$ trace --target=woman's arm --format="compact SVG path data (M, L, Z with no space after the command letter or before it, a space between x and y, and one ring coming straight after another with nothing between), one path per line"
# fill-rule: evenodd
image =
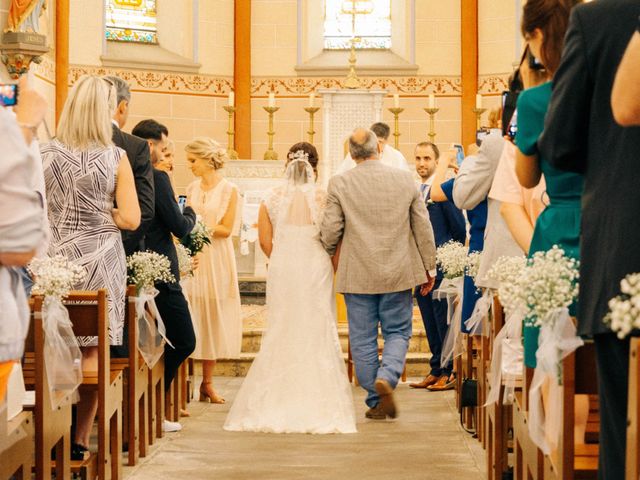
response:
M446 181L446 175L448 170L451 166L452 160L455 161L455 158L449 152L445 152L439 160L437 164L433 182L431 187L430 198L435 202L443 202L449 200L440 185Z
M118 207L117 209L113 209L112 213L115 223L122 230L136 230L140 224L141 218L140 206L139 206L133 173L128 159L126 154L122 154L117 173L117 179L115 196Z
M258 227L259 242L262 250L269 259L273 249L273 229L266 206L262 203L259 208Z
M516 242L525 253L528 254L534 230L534 227L531 223L529 215L526 212L523 206L515 203L503 202L500 207L500 213L504 220L512 236Z
M232 191L227 209L220 223L213 228L213 234L214 238L228 238L232 233L233 226L235 221L238 198L238 193L235 187Z
M27 265L36 253L36 249L26 252L0 252L0 265L11 267L18 267Z
M532 155L526 155L518 148L516 148L516 173L520 184L526 188L534 188L539 182L542 174L538 157L536 154Z

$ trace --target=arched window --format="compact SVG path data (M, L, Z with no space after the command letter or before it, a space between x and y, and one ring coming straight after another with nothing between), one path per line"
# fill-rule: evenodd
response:
M105 0L106 26L105 24L106 40L112 41L154 44L158 44L157 33L157 23L156 0Z
M332 50L351 49L351 40L354 36L359 40L356 44L357 49L390 49L392 37L391 6L391 0L325 0L324 35L324 49ZM354 10L355 12L355 32L354 27Z

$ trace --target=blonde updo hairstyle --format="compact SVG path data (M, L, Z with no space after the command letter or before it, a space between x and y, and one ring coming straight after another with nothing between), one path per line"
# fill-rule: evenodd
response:
M198 158L206 160L209 165L216 170L218 170L224 167L225 162L229 160L227 150L216 141L208 137L198 137L185 146L185 152Z

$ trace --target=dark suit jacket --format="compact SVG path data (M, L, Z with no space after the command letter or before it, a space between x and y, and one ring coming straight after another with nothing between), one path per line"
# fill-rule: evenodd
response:
M609 332L602 320L608 310L607 301L620 293L619 281L628 273L640 271L640 222L637 217L640 206L640 128L622 128L614 122L611 107L611 91L616 72L628 42L636 28L640 9L639 0L600 0L573 8L566 39L561 64L554 78L553 93L545 123L545 129L538 143L541 155L557 168L584 173L585 182L582 204L581 269L578 327L579 334L588 335Z
M141 212L141 223L136 231L123 231L122 236L126 255L130 255L136 251L144 250L144 236L154 216L154 192L153 171L148 144L145 140L122 131L114 123L112 139L115 145L125 150L133 171L136 189Z
M180 280L178 259L172 235L181 238L190 233L196 223L196 214L190 207L186 207L182 213L176 200L174 191L167 173L153 168L155 187L155 215L148 228L145 238L145 244L146 248L168 257L171 263L171 271L178 282ZM175 286L179 287L177 282Z
M436 247L439 247L452 240L464 244L466 240L466 226L464 217L461 211L450 201L431 203L427 202L427 209L429 214L429 218L433 229ZM442 278L442 273L439 266L437 272L438 278ZM430 191L428 196L430 198Z

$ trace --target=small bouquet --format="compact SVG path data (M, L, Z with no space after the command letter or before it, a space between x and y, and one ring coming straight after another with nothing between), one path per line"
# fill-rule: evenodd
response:
M526 267L527 263L526 257L522 256L503 256L496 261L488 272L487 277L499 284L497 293L501 303L504 308L507 315L516 311L520 304L520 300L518 279Z
M181 277L188 277L193 275L193 270L192 257L189 250L181 243L178 243L175 245L176 249L180 274Z
M475 281L479 272L480 263L481 257L481 252L473 252L469 253L466 260L465 273Z
M52 257L34 259L30 264L28 268L35 278L33 289L33 293L42 295L49 298L54 297L60 299L64 298L74 286L83 281L86 275L86 270L81 266L69 260L60 254Z
M467 258L468 248L458 242L453 241L449 241L437 249L436 254L436 262L442 269L445 278L451 279L461 277L464 275L467 264Z
M623 339L633 330L640 329L640 273L634 273L626 276L620 283L621 290L622 294L610 300L608 303L610 311L605 318L605 322L610 326L611 330L617 333L618 338Z
M175 282L175 278L171 271L171 265L169 260L166 256L150 251L144 252L137 252L127 257L128 278L128 282L136 285L139 292L153 290L155 284L160 282L167 283Z
M528 264L518 279L518 293L520 301L526 310L525 314L528 318L533 319L536 326L541 326L546 323L554 321L553 313L570 306L578 296L579 262L566 256L564 251L556 245L546 252L537 252L529 259Z
M194 227L191 232L180 240L180 243L188 249L192 257L196 255L202 251L205 245L210 245L212 234L210 230L204 222L199 218L198 218Z

